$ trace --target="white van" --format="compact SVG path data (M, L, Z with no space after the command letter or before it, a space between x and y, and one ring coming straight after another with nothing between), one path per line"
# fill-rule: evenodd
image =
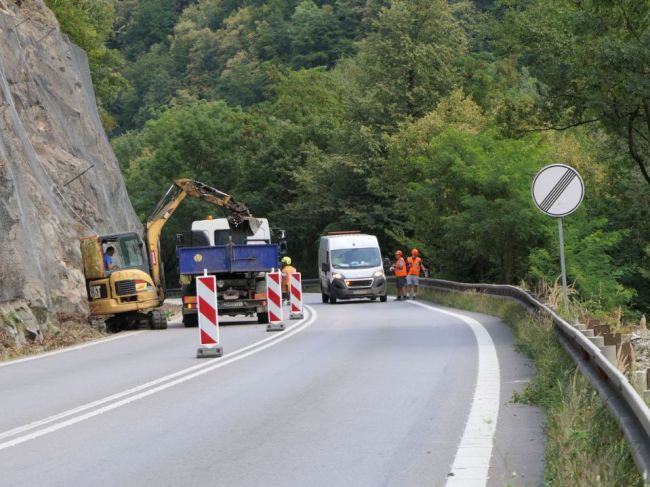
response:
M318 256L320 283L323 303L335 303L339 299L369 298L373 300L378 298L384 303L387 299L387 287L378 240L376 236L352 232L334 232L321 237Z

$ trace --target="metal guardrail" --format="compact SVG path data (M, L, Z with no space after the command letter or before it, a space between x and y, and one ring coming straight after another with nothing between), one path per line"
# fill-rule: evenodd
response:
M511 299L541 316L546 316L551 318L559 342L584 376L597 391L619 425L629 443L635 463L646 483L650 473L650 410L644 401L617 367L607 359L600 349L595 345L578 329L568 323L555 312L532 295L517 287L505 285L470 284L434 279L420 279L420 286L451 292L464 292L471 291L501 298Z
M618 369L615 364L611 363L597 346L592 343L581 331L568 323L555 312L531 294L514 286L505 285L473 284L426 278L420 278L420 286L450 292L466 292L471 291L499 298L512 300L541 317L547 316L552 320L555 332L559 342L584 376L597 391L619 425L630 446L635 463L646 482L650 475L650 409L632 386L627 378ZM303 279L303 285L310 286L318 285L320 279ZM180 296L180 289L167 289L169 297Z

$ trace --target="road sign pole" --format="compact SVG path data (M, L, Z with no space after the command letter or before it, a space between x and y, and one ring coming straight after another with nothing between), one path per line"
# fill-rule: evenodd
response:
M532 194L533 200L540 211L557 219L559 236L563 302L564 307L568 308L568 301L567 278L564 252L563 217L573 213L580 205L584 196L584 183L579 173L569 166L562 164L552 164L541 169L534 178L532 188Z
M567 282L564 249L563 221L562 217L557 219L558 223L559 240L560 248L560 257L562 280L562 287L563 301L565 308L568 308L568 297Z

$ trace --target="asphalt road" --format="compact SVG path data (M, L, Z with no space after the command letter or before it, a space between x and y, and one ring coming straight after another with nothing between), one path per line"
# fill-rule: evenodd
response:
M199 332L176 323L167 330L120 333L106 341L34 359L0 364L0 486L222 486L404 486L541 485L544 450L542 414L533 407L511 404L512 391L522 389L534 372L527 360L514 352L510 330L493 317L423 306L413 302L345 302L335 305L321 304L319 295L306 295L307 306L304 321L285 321L291 326L285 332L271 333L253 322L224 323L220 332L225 355L219 359L195 359Z

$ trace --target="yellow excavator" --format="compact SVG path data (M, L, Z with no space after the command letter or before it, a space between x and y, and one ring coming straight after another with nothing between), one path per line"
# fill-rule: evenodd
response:
M81 248L91 319L106 319L107 328L114 330L148 325L153 329L167 329L167 315L160 309L164 301L166 293L159 238L163 227L184 199L189 196L229 210L228 222L231 226L254 234L260 224L245 205L236 201L229 195L200 182L189 179L177 179L160 200L147 220L144 238L134 231L100 236L96 235L81 239Z

